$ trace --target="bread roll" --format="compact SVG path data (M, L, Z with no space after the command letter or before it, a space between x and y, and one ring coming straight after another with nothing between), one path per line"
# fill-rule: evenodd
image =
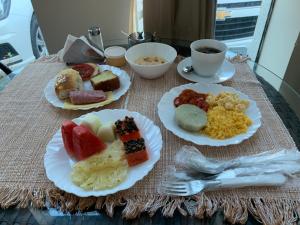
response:
M59 99L63 100L69 98L69 94L71 91L82 90L83 90L83 82L81 77L78 72L72 69L67 69L63 70L57 75L55 85L55 92Z

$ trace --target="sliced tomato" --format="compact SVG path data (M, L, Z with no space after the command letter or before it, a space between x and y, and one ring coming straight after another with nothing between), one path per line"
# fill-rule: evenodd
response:
M90 131L87 127L80 125L73 129L73 146L75 154L76 155L74 155L77 160L82 160L88 158L88 157L93 155L102 151L106 148L106 144L99 138Z
M120 136L121 141L123 142L127 142L131 140L135 140L141 138L139 131L132 131L134 132L127 133L123 135Z
M72 134L73 128L77 127L78 125L74 123L75 122L68 120L64 120L66 121L63 121L61 129L62 137L65 149L66 149L66 151L71 158L74 158L75 152L74 153L73 143L73 139Z
M182 103L180 98L178 97L177 96L174 100L174 106L177 107L181 105Z
M87 64L78 64L74 66L71 68L79 72L80 75L83 81L88 80L90 79L95 70L91 65Z
M148 160L149 158L149 157L148 153L146 149L145 149L135 152L127 154L126 153L126 158L129 166L131 167L142 163Z

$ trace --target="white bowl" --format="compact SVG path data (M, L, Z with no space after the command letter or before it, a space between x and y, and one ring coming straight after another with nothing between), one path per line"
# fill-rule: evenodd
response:
M148 43L144 43L136 45L135 45L128 49L125 55L126 60L133 70L142 77L148 79L153 79L157 78L161 76L169 69L171 65L174 61L177 55L177 54L176 50L172 47L168 45L160 43L152 42L146 42ZM134 62L140 57L144 57L145 56L157 56L161 57L167 61L163 64L153 65L140 65Z

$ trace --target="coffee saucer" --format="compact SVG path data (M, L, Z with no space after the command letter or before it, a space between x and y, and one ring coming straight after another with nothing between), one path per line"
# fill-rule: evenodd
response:
M234 76L235 72L235 66L227 60L225 59L223 64L221 68L218 70L216 74L210 77L208 77L202 76L197 74L194 70L188 73L184 73L182 70L184 67L193 65L192 64L191 57L188 57L183 60L178 64L177 69L177 70L181 77L182 77L190 81L196 82L209 83L213 84L214 83L221 83L230 79Z

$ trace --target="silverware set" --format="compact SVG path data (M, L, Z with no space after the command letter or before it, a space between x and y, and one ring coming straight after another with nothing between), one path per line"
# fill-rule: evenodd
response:
M295 149L291 150L271 151L267 151L256 155L240 157L232 160L218 160L206 157L196 148L189 146L183 146L181 150L176 154L175 161L175 166L170 168L166 175L166 179L162 184L160 190L161 192L169 195L182 196L190 196L206 190L212 190L224 188L238 188L250 186L279 186L283 185L290 179L300 174L300 153ZM177 167L181 169L176 169Z

